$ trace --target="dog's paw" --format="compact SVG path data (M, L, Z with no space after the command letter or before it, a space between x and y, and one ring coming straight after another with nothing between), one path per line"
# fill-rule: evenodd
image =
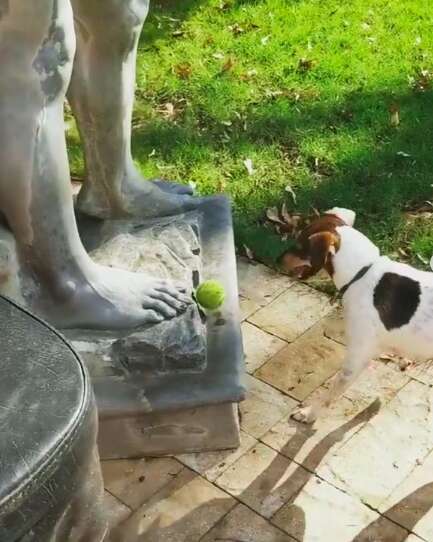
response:
M317 418L317 412L312 405L307 405L305 406L296 408L292 413L290 417L295 420L302 423L308 424L312 424Z

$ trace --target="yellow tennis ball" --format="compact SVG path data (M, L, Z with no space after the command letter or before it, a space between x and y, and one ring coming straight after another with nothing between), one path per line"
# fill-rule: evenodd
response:
M199 285L196 291L196 298L198 303L205 309L211 310L215 310L219 308L223 303L225 299L225 292L224 288L218 281L214 280L208 280Z

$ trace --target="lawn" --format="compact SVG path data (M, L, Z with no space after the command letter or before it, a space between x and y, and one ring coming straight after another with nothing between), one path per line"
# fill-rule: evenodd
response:
M287 243L262 222L266 209L285 202L290 212L310 213L313 208L323 210L336 205L352 208L358 213L358 226L389 254L397 253L422 267L433 253L433 216L426 201L433 198L433 14L430 0L241 0L168 0L153 4L140 41L133 137L134 156L144 175L194 183L201 194L228 193L233 201L237 244L241 250L246 245L258 259L271 263ZM68 137L73 174L82 175L82 159L76 130L72 127ZM407 209L417 209L408 216Z

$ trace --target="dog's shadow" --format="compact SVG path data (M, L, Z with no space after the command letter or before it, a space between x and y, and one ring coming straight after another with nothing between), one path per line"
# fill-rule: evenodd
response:
M278 492L283 494L285 489L292 494L286 505L288 508L286 516L290 519L292 527L291 535L302 542L305 532L305 515L302 509L295 504L296 499L309 480L314 476L314 472L334 445L342 441L347 433L372 419L380 409L380 401L376 400L356 416L331 432L325 437L309 452L304 461L308 466L308 470L299 464L290 476L283 484L278 484L287 471L287 461L283 461L279 453L270 464L237 498L240 502L248 502L247 495L263 493L263 488L270 488L270 492L265 499L272 498L272 488L278 487ZM157 540L164 540L171 541L184 540L180 533L187 533L189 526L210 515L216 506L221 507L221 499L214 499L198 507L177 521L167 526L162 526L159 519L155 520L145 532L141 532L141 523L146 510L139 510L111 533L110 542L149 542ZM297 422L295 432L280 451L283 456L293 459L305 444L315 433L315 429L302 427ZM235 537L236 542L248 542L242 540L240 535ZM158 505L154 498L152 505Z

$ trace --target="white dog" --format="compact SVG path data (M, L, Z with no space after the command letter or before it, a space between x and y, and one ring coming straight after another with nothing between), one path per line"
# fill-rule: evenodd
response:
M341 295L343 303L347 350L343 367L334 378L329 390L323 397L296 410L293 414L294 419L307 423L312 423L323 410L346 390L366 367L371 359L385 352L394 351L407 358L424 360L433 358L433 273L420 271L406 264L395 262L385 256L381 256L378 248L365 236L354 228L355 212L346 209L334 208L312 222L299 236L297 249L285 253L281 258L281 264L285 269L301 279L309 278L323 268L328 271Z

